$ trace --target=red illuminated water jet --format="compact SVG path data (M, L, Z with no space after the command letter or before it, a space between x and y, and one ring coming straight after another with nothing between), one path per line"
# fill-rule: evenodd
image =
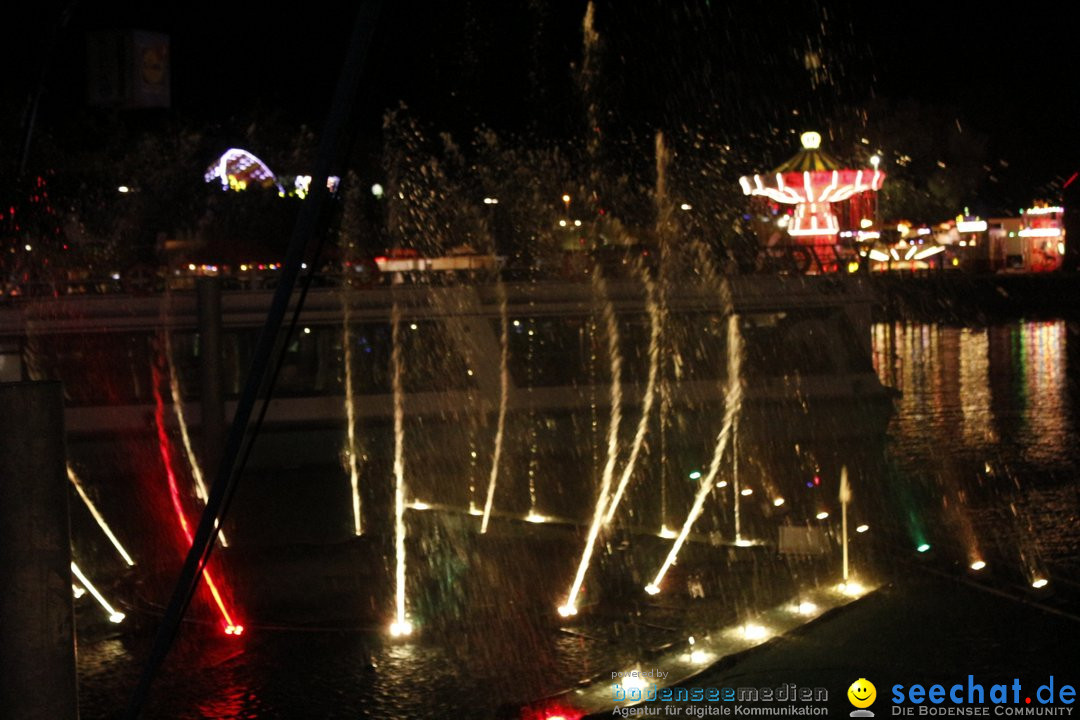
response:
M155 422L159 448L169 488L171 502L180 528L187 542L188 549L193 543L193 534L184 509L172 460L172 445L165 427L165 408L160 388L162 376L158 363L152 365L152 387L155 405ZM245 627L235 621L233 615L229 610L208 567L203 569L206 586L221 615L225 634L237 637L243 633Z

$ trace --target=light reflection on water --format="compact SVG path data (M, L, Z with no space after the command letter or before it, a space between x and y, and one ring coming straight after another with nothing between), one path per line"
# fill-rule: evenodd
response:
M1075 380L1069 377L1080 372L1078 330L1064 321L1010 323L971 328L915 323L878 324L873 327L874 366L883 382L901 391L890 428L890 455L903 481L924 487L936 499L943 526L936 529L976 555L990 548L1028 575L1049 566L1076 577L1080 536L1080 514L1075 479L1080 460L1076 431L1078 412ZM1070 339L1074 366L1070 368Z

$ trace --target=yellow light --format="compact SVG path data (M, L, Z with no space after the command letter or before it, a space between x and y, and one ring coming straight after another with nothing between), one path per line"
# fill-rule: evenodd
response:
M820 511L822 512L817 513L815 517L819 520L823 520L828 518L829 517L829 513L825 511Z
M1039 578L1032 582L1032 587L1036 589L1040 589L1044 587L1048 584L1048 580L1043 578Z
M818 607L815 603L808 601L801 601L796 608L797 613L801 615L812 615L818 611Z
M812 131L801 133L800 140L804 149L811 150L817 150L820 146L821 140L821 136L819 133Z
M425 502L418 500L411 503L410 507L415 510L426 510L430 509L430 505Z
M245 264L241 264L240 267L240 269L242 272L246 272L248 270L248 266Z
M976 560L970 564L970 568L975 571L980 571L986 567L986 563L982 560Z
M562 227L566 227L567 225L567 221L565 220L560 220L559 222L559 226Z
M845 583L841 583L837 586L837 590L843 594L852 597L859 597L865 593L865 588L859 583L854 581L850 581Z
M774 499L773 504L776 507L780 507L784 505L785 503L785 499L781 497L779 497Z
M958 266L959 264L959 259L954 257L951 262L952 265L954 266Z
M722 480L717 483L716 487L719 488L724 488L728 486L728 485L727 481Z
M570 195L565 193L562 197L562 201L565 203L569 203L571 199Z
M573 606L569 605L563 605L558 608L558 612L560 616L565 617L569 617L573 616L577 614L577 608Z
M858 272L860 266L858 262L853 261L848 263L847 269L850 274L853 274Z
M654 584L650 584L645 587L646 594L647 593L650 595L656 595L660 592L660 588Z
M860 221L860 228L867 229L873 226L873 221L869 218L862 218Z
M910 227L907 223L901 222L897 224L896 229L900 234L906 236L910 231Z
M389 630L392 637L402 637L411 635L413 628L412 624L407 620L401 620L391 623Z
M862 524L858 526L855 529L857 533L864 533L868 531L870 527L866 524Z
M534 512L530 512L525 518L526 521L532 523L544 523L549 519L545 516Z
M765 627L761 625L753 623L749 623L743 626L742 631L743 637L748 640L762 640L770 636L770 631Z
M753 494L753 490L750 488L745 488L741 490L740 494L743 496L749 496Z
M671 539L676 537L677 533L673 530L669 528L665 525L663 525L659 533L659 537L666 539Z
M689 655L690 662L694 664L706 664L713 658L713 654L700 650L693 650Z

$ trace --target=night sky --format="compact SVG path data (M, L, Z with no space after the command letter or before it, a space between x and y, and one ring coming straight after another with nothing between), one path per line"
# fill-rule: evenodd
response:
M610 128L646 139L655 129L702 128L733 143L775 127L786 133L824 124L849 108L869 106L885 113L897 103L914 103L937 122L986 136L986 162L995 175L971 204L1008 206L1050 191L1080 167L1076 32L1053 6L1028 3L1009 10L947 4L820 3L622 2L599 0L595 22L602 41L596 99ZM44 49L61 13L59 3L31 8L4 49L9 76L3 120L4 146L18 146L20 113L48 61L38 129L59 131L84 109L84 36L87 29L130 27L169 32L172 44L173 114L228 134L266 117L319 128L325 116L353 17L348 9L299 3L281 11L200 2L130 5L87 1L71 4L71 19L50 55ZM575 69L581 64L583 2L470 0L450 3L385 3L370 51L360 98L359 146L377 148L382 113L402 101L431 128L464 137L483 124L506 134L557 140L582 134L584 112ZM783 160L761 150L759 171Z

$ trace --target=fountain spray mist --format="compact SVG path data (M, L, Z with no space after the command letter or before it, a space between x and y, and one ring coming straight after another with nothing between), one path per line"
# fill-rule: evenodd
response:
M607 458L603 471L593 519L575 578L569 591L565 604L559 608L559 613L564 616L576 614L576 600L589 565L597 537L604 522L605 513L618 453L618 434L621 421L621 404L622 400L621 379L622 358L619 346L618 328L613 304L608 296L607 287L599 267L595 267L593 274L594 287L603 301L603 313L608 339L608 348L611 365L610 403L611 407L607 441Z
M399 304L395 301L392 306L391 315L391 363L393 402L394 456L393 469L395 481L395 551L396 559L395 582L395 620L390 627L391 634L395 636L409 635L412 631L412 626L406 615L406 527L404 518L405 500L404 417L403 364L400 334L401 316Z
M742 342L738 317L733 311L728 318L728 384L726 397L724 422L716 444L708 472L702 479L692 507L666 559L652 582L645 589L650 594L658 594L663 577L674 562L694 523L700 515L706 500L714 487L715 479L719 471L721 460L732 435L732 431L742 402L742 385L741 376Z
M642 405L641 415L627 462L614 495L611 500L604 522L605 526L611 523L635 468L647 430L655 398L660 360L660 337L661 325L660 310L657 302L655 285L649 277L647 269L641 266L640 270L646 290L647 306L650 319L649 367Z
M500 315L500 396L494 445L489 482L480 533L486 533L490 518L499 470L509 393L509 325L507 299L504 287L500 281L496 287L499 299Z

